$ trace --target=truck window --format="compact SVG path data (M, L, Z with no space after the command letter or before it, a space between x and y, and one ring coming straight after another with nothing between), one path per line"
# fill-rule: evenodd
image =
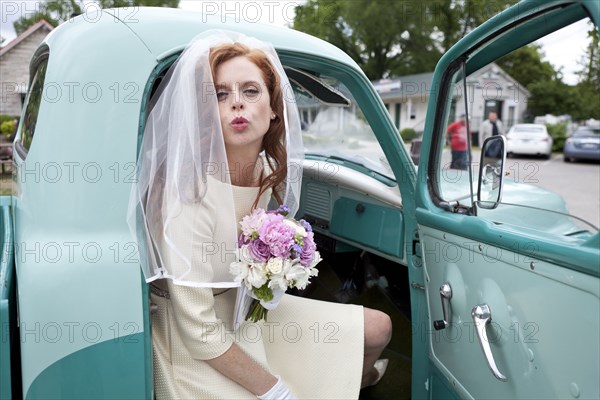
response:
M47 54L37 65L29 86L29 91L25 103L25 112L23 116L23 121L21 125L20 138L18 143L21 145L16 148L21 150L25 156L32 143L36 127L39 112L43 97L44 84L48 60Z
M563 146L572 131L588 122L563 116L553 121L535 120L531 89L535 89L535 85L523 84L501 67L501 60L522 54L524 48L557 33L553 32L507 53L496 44L489 48L484 44L482 48L464 56L461 63L456 61L454 67L450 67L440 94L445 100L444 110L437 110L441 121L435 126L439 149L434 167L429 173L434 183L431 187L438 199L441 207L453 212L471 213L477 186L481 143L491 135L503 135L507 143L508 157L505 170L503 198L498 208L479 213L477 217L489 219L498 224L508 224L551 233L584 238L597 231L600 221L597 204L600 194L598 165L591 162L565 163L563 159ZM573 23L591 30L595 27L585 18ZM581 186L571 185L578 175L581 179ZM595 139L589 139L588 147L597 146ZM600 107L600 98L596 97L597 107ZM569 41L569 36L562 35L563 39ZM572 29L570 22L564 29ZM531 21L532 27L540 21ZM561 113L557 110L557 118Z

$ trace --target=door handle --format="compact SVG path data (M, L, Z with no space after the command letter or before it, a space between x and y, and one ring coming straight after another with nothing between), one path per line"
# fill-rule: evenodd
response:
M452 297L452 290L450 285L447 281L441 285L439 292L441 297L443 316L443 320L437 320L433 322L434 327L437 331L445 328L449 326L451 317L450 312L450 301Z
M495 362L488 339L486 330L487 326L492 320L491 310L487 304L481 304L483 305L478 305L473 308L471 315L476 328L478 339L484 353L488 366L496 379L504 382L508 380L508 378L500 372Z

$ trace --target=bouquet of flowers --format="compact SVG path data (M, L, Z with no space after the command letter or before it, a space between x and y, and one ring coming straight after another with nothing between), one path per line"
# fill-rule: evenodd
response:
M311 277L318 275L318 270L314 267L322 260L318 251L317 252L311 225L302 219L298 221L288 216L289 210L286 206L282 206L272 212L257 208L249 215L244 217L240 223L241 227L241 233L239 239L238 260L230 265L230 271L235 277L235 282L242 282L248 290L248 294L254 299L245 318L254 322L267 318L268 310L274 309L287 289L292 288L304 289L308 284Z

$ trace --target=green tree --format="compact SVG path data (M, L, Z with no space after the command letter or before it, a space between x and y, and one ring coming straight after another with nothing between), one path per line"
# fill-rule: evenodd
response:
M561 81L560 73L556 73L553 77L549 77L550 73L544 68L532 60L522 65L517 65L517 71L513 72L517 77L520 72L526 81L530 77L535 77L535 72L531 67L539 70L539 78L526 86L532 94L528 107L534 115L542 115L547 113L558 114L569 114L574 121L592 118L600 119L600 61L598 33L593 26L588 35L590 42L581 63L582 68L579 72L579 84L572 86Z
M597 28L592 25L588 33L589 43L587 47L586 52L580 64L583 68L578 72L579 78L579 82L574 88L573 92L575 106L571 114L573 119L580 120L591 118L600 119L600 40Z
M377 79L390 76L432 71L442 54L458 40L482 22L511 5L515 0L503 2L491 2L483 0L430 0L418 2L411 0L382 0L378 1L362 0L309 0L305 3L296 7L296 15L293 28L311 34L332 43L346 52L356 61L370 79Z
M483 0L465 0L461 1L453 0L428 0L421 3L426 9L427 23L432 29L433 34L437 37L437 46L444 52L472 30L492 17L518 2L518 0L506 0L502 2Z
M29 28L31 26L43 19L56 28L61 21L54 19L50 13L46 11L38 11L28 16L23 16L13 22L13 26L17 35L19 35Z
M534 116L539 115L552 114L556 115L571 114L574 107L573 87L569 86L557 78L552 80L539 80L528 85L527 88L530 92L531 96L528 102L528 111Z
M583 68L578 73L581 83L588 83L598 92L600 92L600 39L598 31L593 25L588 33L588 37L590 41L589 45L587 47L586 52L581 63Z
M543 60L543 54L539 45L535 44L531 44L520 48L508 54L496 61L499 66L519 83L525 87L529 87L530 84L541 81L551 81L559 78L560 74L549 62Z
M13 23L17 35L23 32L32 25L43 19L55 27L61 23L66 21L73 16L80 14L82 11L80 6L81 2L77 0L46 0L39 8L37 12L29 16L24 16L20 18ZM95 0L101 8L125 7L140 6L172 7L177 8L180 0Z
M441 53L435 46L427 31L423 29L420 3L412 1L384 0L375 2L368 0L310 0L296 7L296 15L293 28L324 39L345 51L356 61L370 79L377 79L395 74L415 72L422 68L432 70ZM419 48L419 52L413 51Z

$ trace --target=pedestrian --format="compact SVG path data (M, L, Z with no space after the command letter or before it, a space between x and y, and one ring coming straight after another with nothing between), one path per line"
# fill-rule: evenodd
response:
M295 102L283 94L289 82L272 45L242 35L222 32L201 35L190 44L171 68L155 105L148 117L138 163L139 179L133 193L135 215L143 216L134 225L143 230L154 250L147 253L146 279L150 282L152 302L157 310L152 315L152 334L156 398L220 398L233 399L358 398L360 388L378 383L388 362L377 359L391 338L391 323L387 314L358 306L324 302L284 294L279 306L269 312L269 321L234 323L241 293L229 270L230 261L235 260L240 218L255 208L266 208L270 200L288 206L292 215L298 207L300 184L299 179L288 179L287 171L302 160L301 126ZM336 343L317 341L307 333L318 323L336 326ZM301 333L291 341L281 329L293 325Z
M500 135L505 135L505 130L504 126L502 122L498 117L496 112L490 111L488 114L488 118L482 123L479 134L479 147L483 146L483 143L488 137Z
M447 129L447 139L450 144L452 157L450 168L455 169L466 170L468 163L467 153L468 149L467 133L466 118L466 114L461 114L458 119L458 120L449 125Z

